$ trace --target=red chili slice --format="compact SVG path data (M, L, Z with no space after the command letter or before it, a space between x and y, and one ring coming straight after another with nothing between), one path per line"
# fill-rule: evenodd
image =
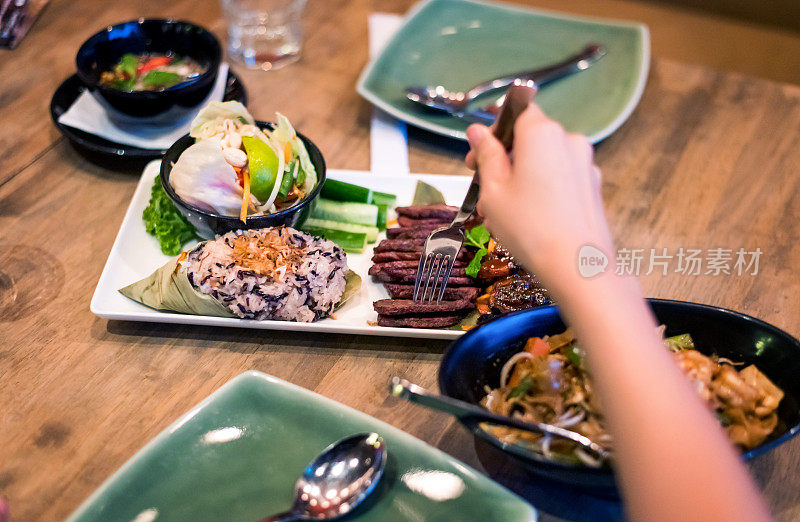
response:
M151 59L137 68L137 75L144 73L162 66L170 65L171 58L167 56L162 56L160 57L156 57Z

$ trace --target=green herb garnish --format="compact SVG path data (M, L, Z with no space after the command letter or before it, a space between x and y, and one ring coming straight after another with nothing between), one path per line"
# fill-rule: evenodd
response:
M669 349L674 352L678 352L683 350L694 349L694 343L689 333L666 338L665 340L668 345Z
M117 70L125 74L130 78L135 78L138 64L138 62L135 54L129 53L125 53L122 57L116 66Z
M527 375L521 380L519 384L512 389L508 397L509 399L519 397L523 395L529 391L533 384L533 380L531 376Z
M183 81L184 77L178 73L165 71L152 70L145 74L145 76L141 79L145 87L154 88L168 88L177 85Z
M573 342L566 350L566 356L571 363L579 368L583 368L583 353L581 349Z
M148 205L144 210L142 215L146 231L158 239L162 253L172 256L180 253L182 245L196 237L196 230L175 207L164 190L159 177L156 177L151 191L151 197Z
M479 225L465 232L465 243L463 244L479 248L474 257L465 270L466 274L474 278L477 277L480 267L482 258L488 253L487 245L490 238L490 233L483 225Z

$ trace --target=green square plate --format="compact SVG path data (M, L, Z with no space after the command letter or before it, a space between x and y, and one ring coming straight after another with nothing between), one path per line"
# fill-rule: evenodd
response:
M533 508L511 492L444 453L389 425L315 393L262 373L249 371L231 380L157 436L116 472L70 517L71 521L119 520L154 521L238 520L251 522L291 507L294 496L294 484L309 462L330 443L356 433L374 431L384 436L389 457L382 481L365 503L347 516L346 520L400 521L405 520L487 520L524 521L536 519Z
M426 130L465 140L466 121L427 109L406 99L404 87L418 85L443 85L449 89L465 90L482 81L517 71L529 70L559 61L579 51L588 43L601 43L609 53L587 70L544 87L535 100L550 117L562 123L568 131L584 134L594 143L610 135L629 117L639 100L647 78L650 54L648 28L642 24L573 16L475 0L424 0L410 10L403 25L391 39L377 58L368 64L359 79L357 90L366 99L395 117Z

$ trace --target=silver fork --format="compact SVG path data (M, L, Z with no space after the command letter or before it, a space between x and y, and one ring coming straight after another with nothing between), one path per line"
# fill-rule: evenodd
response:
M464 224L475 210L479 195L479 172L476 170L462 205L455 218L449 226L436 229L427 237L416 275L413 297L413 301L441 301L455 261L464 239ZM493 133L509 152L513 143L513 127L518 116L526 109L536 92L536 86L533 81L517 79L506 93L504 102L494 126Z

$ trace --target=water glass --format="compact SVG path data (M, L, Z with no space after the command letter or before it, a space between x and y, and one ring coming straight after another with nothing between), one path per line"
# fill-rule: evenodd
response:
M298 60L300 56L302 31L301 16L306 0L221 0L223 11L227 24L229 41L228 50L230 58L252 69L273 70Z

